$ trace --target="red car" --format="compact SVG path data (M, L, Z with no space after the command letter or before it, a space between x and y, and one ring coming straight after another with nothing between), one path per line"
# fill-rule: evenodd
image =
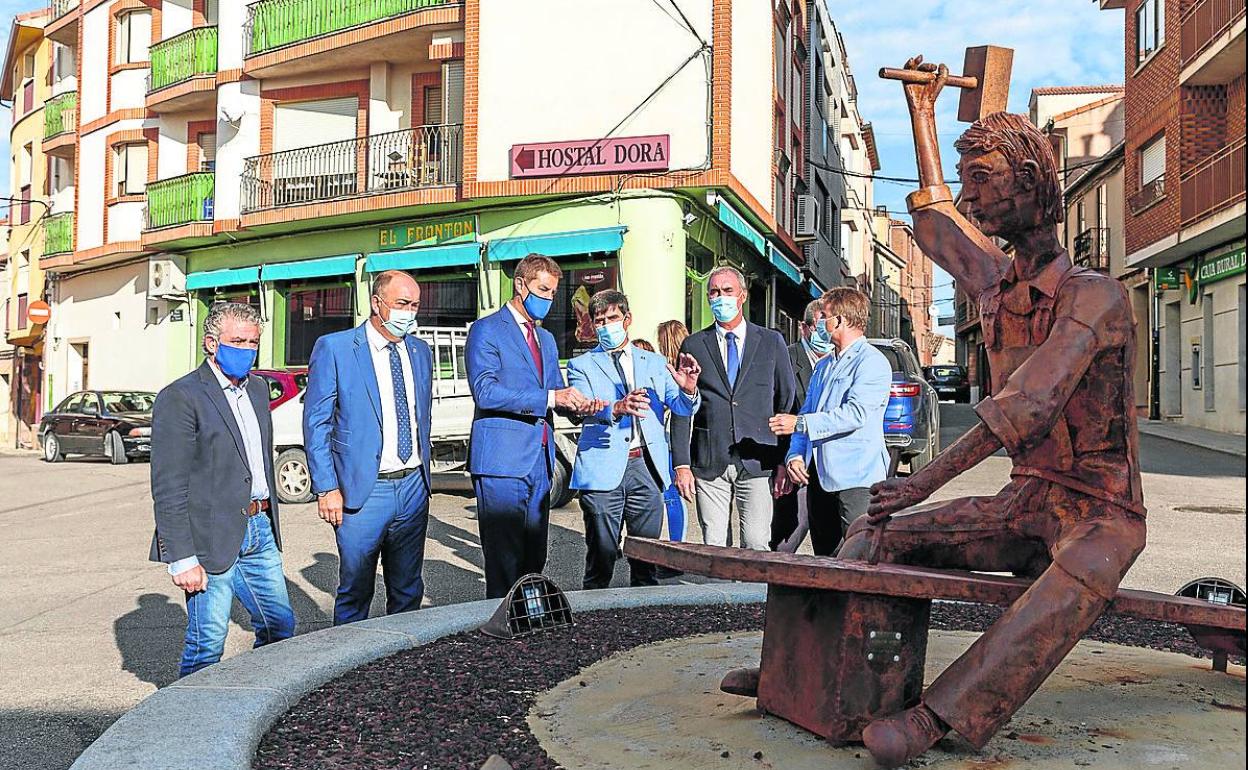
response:
M253 370L253 374L261 378L268 385L271 410L292 399L307 387L308 368L295 368L286 370L266 369Z

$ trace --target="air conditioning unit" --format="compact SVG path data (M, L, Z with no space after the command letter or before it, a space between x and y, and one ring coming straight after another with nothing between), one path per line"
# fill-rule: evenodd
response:
M172 259L150 259L148 269L147 295L149 299L162 299L181 298L185 295L184 277Z
M798 195L796 200L795 223L794 237L798 240L815 238L818 229L819 207L818 202L813 195Z

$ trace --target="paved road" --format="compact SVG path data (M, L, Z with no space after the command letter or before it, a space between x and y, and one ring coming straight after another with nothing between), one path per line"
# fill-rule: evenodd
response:
M0 770L64 768L119 715L174 677L186 618L182 602L163 570L145 560L152 526L147 464L112 466L92 459L48 466L32 456L0 455L0 603ZM1125 581L1126 586L1172 592L1189 579L1213 574L1245 584L1245 460L1153 438L1145 438L1142 448L1150 526L1149 545ZM440 605L484 596L473 499L441 493L435 497L426 565L428 601ZM313 505L285 508L286 570L301 633L329 625L337 565L331 532L316 518ZM575 504L552 515L550 575L567 590L579 586L584 555L579 512ZM1008 459L999 455L950 485L938 497L993 493L1008 478ZM944 442L951 442L974 422L968 406L944 406ZM241 616L228 639L227 656L239 653L251 644Z

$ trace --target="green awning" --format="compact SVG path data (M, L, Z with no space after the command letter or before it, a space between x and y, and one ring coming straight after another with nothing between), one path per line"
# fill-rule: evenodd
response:
M718 220L751 244L761 256L767 256L767 243L761 234L746 222L744 218L731 206L723 200L719 200L717 204Z
M209 289L259 283L259 267L242 267L189 273L186 277L186 291Z
M769 246L769 261L784 275L792 281L800 286L802 282L801 271L789 261L778 249L773 246Z
M616 252L623 246L623 236L627 228L622 225L549 234L503 238L490 241L487 248L488 260L495 262L519 260L530 254L539 254L550 257L557 257L591 253Z
M464 243L373 253L368 255L365 265L366 272L374 273L389 270L412 270L477 265L480 257L481 244L477 242Z
M354 274L358 254L344 255L264 265L261 274L261 279L266 282L303 279Z

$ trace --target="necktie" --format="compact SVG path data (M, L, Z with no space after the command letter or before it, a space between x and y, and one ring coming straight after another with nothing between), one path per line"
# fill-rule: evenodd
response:
M622 364L622 357L625 351L616 351L611 353L612 358L616 369L624 388L625 395L632 391L632 387ZM636 418L631 418L630 445L637 434L637 425Z
M524 322L524 326L526 334L526 340L540 379L544 385L545 381L544 376L544 368L540 351L536 338L534 324L533 322ZM548 437L549 427L543 424L542 446L548 446Z
M732 332L728 332L725 336L727 345L726 358L726 368L729 384L734 387L739 371L740 362L739 353L736 342L737 336Z
M389 343L388 348L398 428L397 450L399 459L405 463L409 460L413 452L413 445L410 414L410 406L408 402L404 375L397 343Z

